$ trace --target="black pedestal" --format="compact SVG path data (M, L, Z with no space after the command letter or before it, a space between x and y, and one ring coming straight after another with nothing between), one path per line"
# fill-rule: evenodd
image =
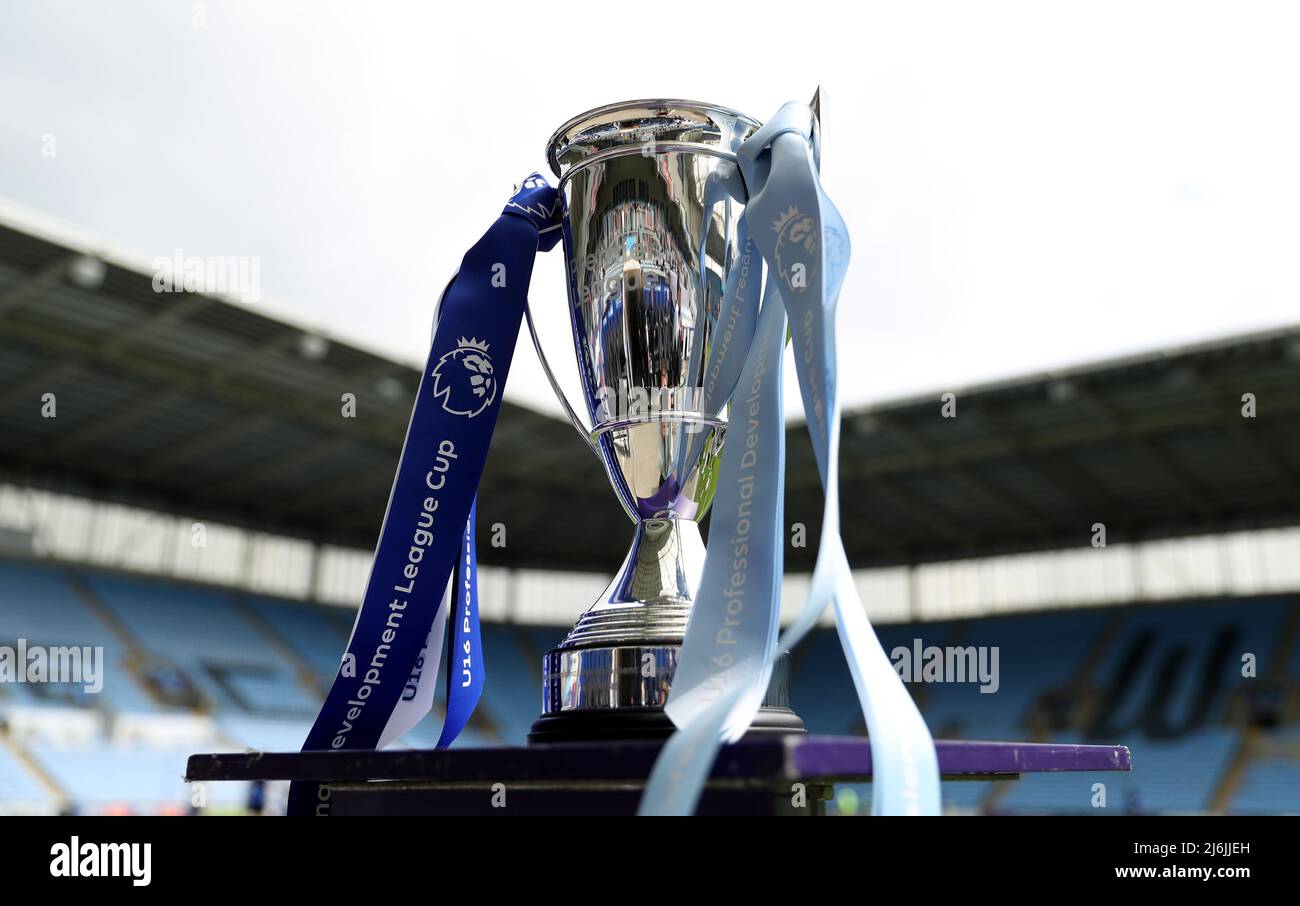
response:
M661 746L653 740L571 743L478 749L355 751L191 755L187 781L310 780L328 786L331 815L632 815ZM765 815L818 815L836 782L871 780L872 756L867 739L785 733L754 737L720 749L697 814ZM1103 772L1131 770L1130 754L1124 746L1071 745L937 740L939 767L945 779L1008 780L1027 772L1054 771Z
M572 712L541 716L532 724L527 739L530 745L542 743L626 740L662 740L671 735L675 727L662 709L619 709L603 712ZM761 708L744 738L749 739L766 736L807 733L805 725L794 711L782 708Z

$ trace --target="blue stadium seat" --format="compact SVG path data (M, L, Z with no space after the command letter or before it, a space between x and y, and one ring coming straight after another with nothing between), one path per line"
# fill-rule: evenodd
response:
M929 633L924 626L918 628L926 644L961 647L974 646L998 649L998 691L984 694L980 682L925 684L923 694L923 710L935 734L947 738L1014 740L1027 738L1023 721L1039 694L1064 685L1077 669L1085 651L1102 626L1103 615L1096 612L1068 612L967 621L952 625L946 637Z
M1229 812L1256 814L1262 813L1300 814L1300 765L1300 760L1277 758L1268 758L1249 764L1235 795L1229 805ZM1289 791L1291 795L1278 795L1282 791Z
M0 814L27 813L40 812L53 808L54 804L50 796L23 765L12 756L4 747L0 745Z
M236 714L227 714L218 718L218 725L222 735L232 742L235 751L291 752L300 750L311 726L311 718L294 720L259 717Z
M1182 668L1168 689L1163 711L1168 722L1176 727L1195 720L1210 724L1222 721L1231 693L1243 682L1240 657L1246 651L1258 655L1260 671L1267 671L1289 602L1279 599L1183 604L1176 607L1158 606L1127 608L1123 613L1123 628L1110 646L1098 669L1100 677L1114 676L1120 671L1126 658L1135 658L1134 677L1123 700L1114 702L1114 720L1121 728L1134 722L1140 711L1158 699L1162 673L1181 659ZM1202 679L1207 671L1213 671L1215 694L1207 706L1198 701Z
M1209 807L1211 798L1228 763L1240 740L1240 730L1216 728L1197 732L1177 741L1157 742L1138 736L1123 739L1132 751L1133 769L1130 773L1073 774L1067 773L1024 775L1000 803L1000 810L1014 812L1066 812L1084 814L1111 814L1203 811ZM1105 784L1105 808L1094 808L1092 803L1095 783ZM1081 742L1083 738L1072 734L1059 734L1055 740L1061 742Z
M498 727L502 741L507 744L522 745L529 729L541 710L541 651L535 651L529 633L507 626L491 625L483 627L483 643L486 666L486 680L483 703L493 723ZM551 632L558 641L564 634L552 628Z
M28 747L33 756L54 776L71 799L77 811L92 813L120 805L138 813L153 813L166 808L183 808L191 802L191 789L183 780L188 753L183 751L160 751L144 748L107 745L67 748L37 742ZM241 801L241 791L234 785L210 784L206 790L209 806L232 805Z
M95 574L88 579L91 587L151 653L177 663L218 709L254 713L310 714L319 706L316 695L301 686L293 669L275 643L242 615L230 593L158 581Z
M978 682L910 685L910 690L937 736L976 739L1032 739L1035 729L1026 720L1046 692L1070 690L1095 643L1108 640L1087 677L1093 699L1066 701L1047 737L1058 742L1120 742L1130 746L1135 766L1131 774L1032 774L1008 785L944 782L944 801L950 809L1100 814L1204 810L1211 804L1245 730L1228 706L1252 680L1241 677L1241 653L1256 653L1260 677L1271 675L1279 655L1290 683L1300 681L1300 650L1276 651L1296 599L1280 597L1064 612L881 627L879 634L887 653L919 637L925 646L998 646L1000 688L996 694L981 694ZM260 597L242 600L234 592L79 569L93 595L145 651L182 669L208 698L224 745L231 750L298 750L320 703L320 693L298 675L305 668L323 685L332 678L351 624L352 611ZM125 666L128 649L61 568L0 560L0 645L21 637L35 644L102 645L110 670L102 696L71 695L71 706L151 713L179 710L155 703ZM32 741L26 749L87 812L124 804L141 812L187 805L190 795L180 779L187 753L108 744L72 747ZM563 637L564 627L487 625L483 629L487 682L480 710L456 746L520 744L539 711L541 655ZM796 708L814 733L859 734L866 732L836 631L819 627L794 652L792 691ZM1300 812L1300 762L1271 755L1247 762L1229 809L1240 812ZM24 767L0 748L0 811L24 801L33 809L49 798ZM69 707L42 691L6 683L0 690L0 717L16 707ZM431 748L441 732L441 712L426 718L399 743ZM237 807L246 793L237 785L213 784L208 792L214 805ZM1300 723L1260 730L1262 739L1280 742L1300 738ZM1110 703L1084 726L1074 724L1089 701ZM859 813L869 807L870 784L854 784ZM1107 808L1093 809L1093 783L1105 783Z
M250 605L326 680L332 679L336 672L350 633L355 611L351 609L326 607L296 602L281 601L258 597L249 600Z
M106 709L112 711L150 711L158 709L144 690L140 688L124 665L126 651L106 625L94 615L76 593L62 570L45 566L0 561L0 614L4 615L0 628L0 644L12 645L21 637L32 645L55 646L96 646L104 648L103 691L94 695L86 694L80 685L38 690L26 685L7 685L6 689L22 703L38 705L49 702L48 692L57 692L63 700L54 703Z
M811 733L828 734L858 734L862 732L863 720L856 702L853 684L838 638L833 630L816 629L804 638L792 654L791 697L793 706Z

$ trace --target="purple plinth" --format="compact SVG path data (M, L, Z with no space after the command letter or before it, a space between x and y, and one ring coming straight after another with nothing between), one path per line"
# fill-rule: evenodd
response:
M1128 748L1124 746L949 740L936 740L936 748L941 773L948 778L978 778L982 776L1062 771L1131 771L1131 757ZM791 766L786 776L819 779L869 778L871 774L871 755L868 740L849 737L825 737L811 736L798 741L788 749Z
M397 780L459 782L483 780L572 781L644 780L653 765L659 742L632 741L445 750L338 751L291 753L201 754L188 759L187 781L248 780ZM716 779L836 781L866 780L872 776L870 745L864 737L788 736L757 739L722 748L711 774ZM1130 752L1126 746L938 740L936 744L941 773L948 779L991 779L1029 773L1061 771L1090 772L1131 770Z

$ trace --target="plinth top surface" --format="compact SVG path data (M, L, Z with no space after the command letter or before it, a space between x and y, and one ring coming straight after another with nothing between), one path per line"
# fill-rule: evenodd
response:
M198 754L189 757L187 781L254 780L424 780L428 781L519 780L593 781L645 779L662 744L656 740L436 750L339 751L288 753ZM872 771L870 746L867 738L794 735L750 740L722 748L711 772L715 779L848 781L870 779ZM1126 746L951 740L936 740L940 771L945 777L974 779L1040 772L1131 771L1131 754Z

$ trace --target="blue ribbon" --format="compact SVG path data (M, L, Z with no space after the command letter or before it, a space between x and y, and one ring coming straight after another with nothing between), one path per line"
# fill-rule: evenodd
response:
M468 722L482 694L485 680L485 673L480 634L477 582L476 530L476 501L471 507L462 538L462 557L456 571L452 611L449 616L451 626L447 672L448 701L446 715L437 748L445 748L451 745Z
M429 685L438 670L425 668L426 657L441 654L429 646L441 639L440 605L467 532L466 574L473 585L472 506L485 462L519 330L536 253L553 247L560 237L558 192L532 173L482 239L466 253L458 273L444 293L427 364L422 375L360 611L339 670L302 750L376 748L410 727L393 726L394 717L405 723L423 707L399 709L403 697L431 702ZM317 783L297 782L290 787L289 814L329 814L328 790ZM466 721L473 704L466 695L449 703L449 717ZM476 637L470 640L472 653L478 646Z

